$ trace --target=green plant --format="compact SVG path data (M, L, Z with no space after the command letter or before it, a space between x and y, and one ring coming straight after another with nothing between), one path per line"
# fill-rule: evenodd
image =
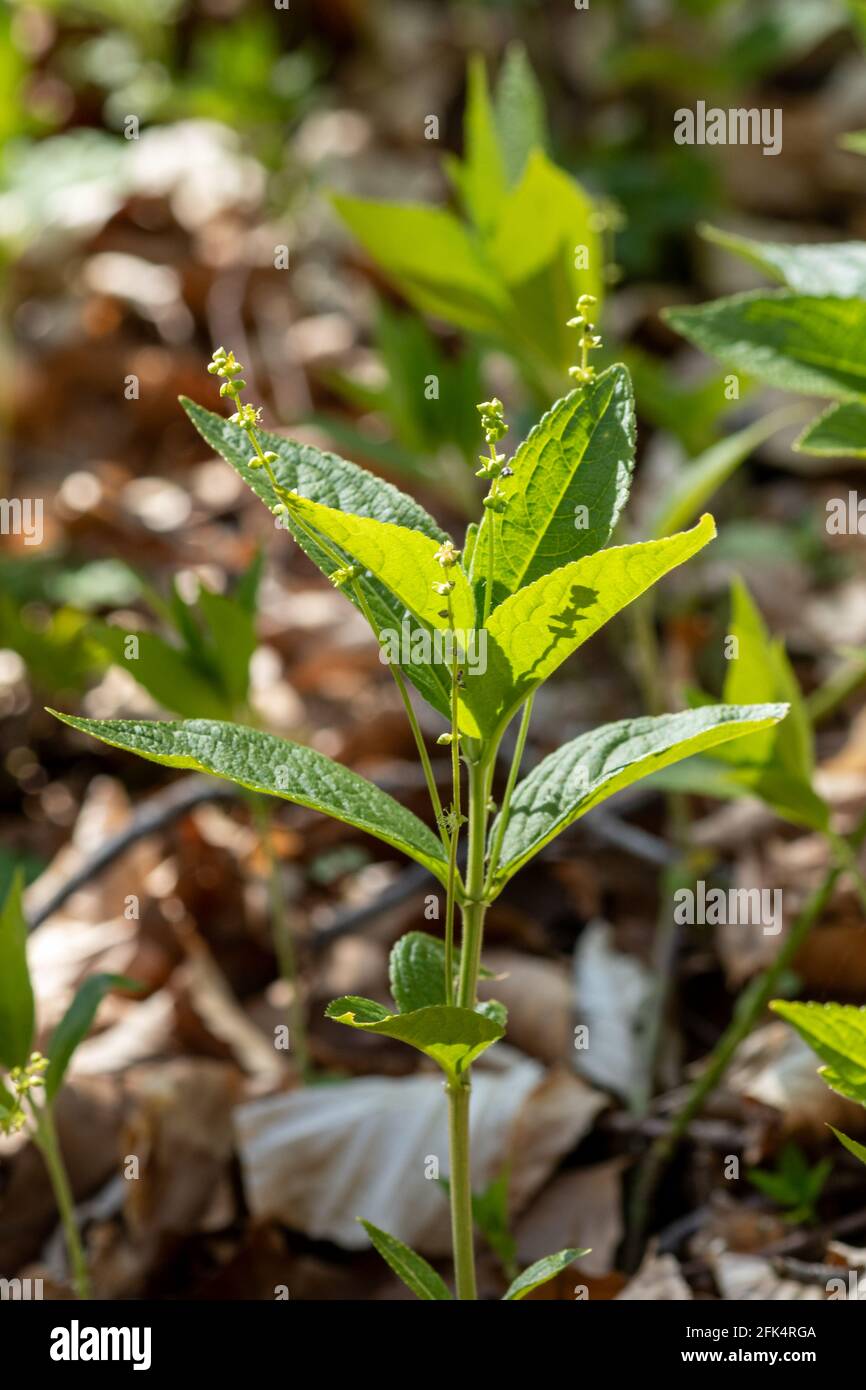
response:
M801 1150L795 1143L788 1143L782 1149L774 1170L753 1168L745 1175L752 1184L784 1210L785 1219L792 1223L813 1222L817 1220L815 1207L832 1169L832 1161L826 1158L811 1166Z
M823 456L850 456L866 450L866 242L795 245L758 242L705 226L702 235L747 260L783 287L751 291L692 307L667 310L667 321L700 348L721 360L726 366L783 390L829 398L833 403L807 426L794 447L803 452Z
M411 497L336 456L262 432L258 408L242 400L242 369L232 354L218 348L210 368L236 410L227 420L187 400L182 404L204 438L239 472L311 559L364 615L390 666L417 745L435 824L434 830L368 780L308 747L234 724L200 719L175 723L91 720L59 715L68 725L169 767L194 768L320 811L365 831L424 865L445 890L444 938L413 931L396 943L389 962L393 1005L350 996L332 1002L327 1016L347 1026L405 1041L442 1069L449 1110L451 1211L457 1298L475 1299L469 1116L471 1064L506 1032L505 1007L478 997L485 912L516 872L558 834L613 793L685 757L770 728L786 715L786 705L706 706L677 714L624 720L573 738L518 781L535 692L565 660L617 613L711 540L716 528L708 515L686 532L644 543L607 547L627 498L635 449L634 408L628 373L618 364L597 375L586 359L594 335L582 300L576 319L583 341L577 388L553 405L509 460L497 448L507 430L500 401L479 405L489 450L480 469L489 486L481 521L471 524L460 550ZM393 1237L367 1227L374 1244L422 1298L451 1297L437 1273ZM444 806L406 683L409 680L447 725L438 741L450 752L451 795ZM567 1249L518 1276L504 1297L519 1298L578 1256ZM499 749L506 729L517 718L520 727L498 810L492 800ZM459 867L463 826L469 826L465 870Z
M142 594L170 637L149 630L131 633L108 623L91 622L87 629L89 645L102 658L128 672L163 707L184 716L205 715L210 718L253 722L250 706L250 662L256 646L257 604L263 557L258 551L230 594L218 594L201 583L194 597L187 601L174 581L167 602L150 586L141 581ZM275 856L270 805L265 797L249 795L250 806L268 864L268 895L271 936L281 975L289 990L288 1020L293 1051L302 1078L311 1077L303 1004L300 998L295 945L287 914L282 876Z
M636 1253L648 1217L652 1194L677 1148L723 1078L739 1046L757 1024L771 1000L784 983L797 954L829 902L841 874L850 873L862 904L866 905L866 884L857 863L857 852L866 838L866 814L848 836L837 833L830 824L830 806L814 791L814 745L812 717L781 641L772 640L744 582L737 579L732 586L729 630L725 637L730 660L723 687L723 701L783 701L790 712L783 723L659 772L657 782L676 796L688 792L724 799L753 795L787 822L823 833L828 845L828 864L822 880L793 921L773 962L744 989L735 1006L734 1013L666 1133L654 1141L647 1152L632 1192L632 1245ZM697 689L689 694L695 709L713 703L712 697Z
M0 1130L8 1134L26 1128L45 1161L61 1218L76 1291L80 1299L91 1296L86 1259L76 1221L73 1196L57 1136L53 1110L56 1097L75 1050L86 1035L104 994L115 988L138 989L138 984L119 975L95 974L84 981L51 1036L45 1056L32 1048L35 1036L34 1001L26 954L27 927L22 906L23 878L19 873L14 879L0 911L0 1065L6 1072L5 1083L0 1079Z
M834 1003L800 1002L773 1000L770 1007L794 1027L825 1064L819 1071L829 1087L847 1099L866 1105L866 1009ZM862 1162L866 1164L866 1146L831 1126L843 1146Z
M174 581L167 602L151 586L140 585L151 609L170 635L148 630L132 633L109 623L92 621L87 633L102 657L128 672L160 705L183 716L204 715L215 718L240 718L248 713L250 660L256 645L255 621L258 589L263 561L259 552L230 595L216 593L201 583L194 598L187 601Z
M464 217L439 208L335 196L334 205L349 229L415 308L495 344L516 361L527 383L541 400L548 399L570 359L571 345L565 324L569 305L585 292L600 297L605 281L604 231L611 225L611 215L548 157L541 93L521 47L512 47L502 67L494 103L490 99L483 58L470 61L464 127L464 160L449 155L444 162Z

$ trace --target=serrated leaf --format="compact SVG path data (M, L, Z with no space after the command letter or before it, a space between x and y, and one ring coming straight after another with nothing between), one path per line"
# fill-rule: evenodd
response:
M523 1299L536 1288L550 1281L577 1259L592 1252L588 1249L565 1249L555 1254L544 1257L528 1267L513 1281L503 1296L503 1301L517 1301Z
M347 514L371 517L379 521L403 526L439 542L445 539L445 533L422 507L399 489L340 457L262 430L258 433L263 448L278 455L273 470L280 487ZM244 433L226 419L181 396L181 404L203 439L233 467L245 482L271 510L280 500L263 469L249 469L250 445ZM425 699L447 718L450 710L450 680L441 666L407 663L403 668ZM403 606L379 580L363 575L358 582L379 629L399 630L405 614ZM323 574L330 575L334 568L332 560L289 521L289 529L297 543ZM351 602L357 602L350 588L344 591Z
M34 1032L34 1002L26 955L27 927L23 909L24 874L19 869L13 876L0 915L0 1064L9 1069L26 1064L30 1055Z
M93 720L74 717L50 710L59 720L112 746L124 749L165 766L206 772L252 790L269 794L327 814L381 839L421 863L443 883L447 880L447 864L439 838L405 807L363 777L313 749L261 731L219 721L193 720L176 723L155 721Z
M399 1040L419 1050L436 1062L451 1080L457 1078L484 1050L503 1036L504 1028L500 1023L476 1011L455 1006L428 1006L406 1013L376 1017L376 1012L382 1007L370 1001L348 996L331 1002L326 1011L326 1016L340 1023Z
M832 405L812 421L794 443L793 448L798 451L820 456L833 457L841 456L856 457L866 457L866 406L854 401Z
M495 104L495 120L509 185L514 185L519 179L533 149L547 149L548 139L543 92L535 76L523 45L517 41L508 45L496 87Z
M659 770L702 751L773 725L785 716L786 706L776 705L706 706L676 714L620 721L588 732L565 744L538 764L516 788L501 849L501 865L495 877L498 889L541 848L580 817L618 791Z
M758 446L793 418L795 411L783 409L767 416L713 444L681 469L665 491L664 496L649 523L649 534L654 537L667 535L691 523L706 503Z
M414 931L406 934L397 941L391 951L389 961L390 990L401 1015L424 1007L446 1003L445 957L444 943L428 933Z
M470 585L458 563L446 572L434 557L439 547L437 542L406 527L344 513L301 498L294 498L290 505L290 515L298 517L317 532L335 542L343 552L387 586L406 608L428 626L444 630L450 626L445 606L446 600L433 590L433 585L447 579L456 585L450 596L454 628L468 633L475 625L475 605Z
M865 1146L832 1126L828 1126L846 1149L862 1163L866 1164L866 1146Z
M700 230L705 239L718 245L741 257L790 289L805 295L833 296L843 298L866 298L866 243L857 241L797 244L760 241L731 233L705 224Z
M775 1000L770 1007L793 1026L826 1065L820 1071L829 1086L847 1098L866 1104L866 1010L852 1005L804 1003Z
M49 1063L45 1076L45 1095L50 1102L56 1095L75 1050L87 1034L100 1003L109 991L116 988L137 990L141 987L137 982L120 975L106 974L97 974L86 979L79 987L70 1005L55 1029L47 1048Z
M515 476L501 480L500 490L509 505L501 515L485 511L473 549L473 583L486 586L489 576L489 533L493 528L495 541L493 607L515 591L568 562L601 550L607 543L628 498L636 440L634 403L628 371L618 364L606 370L588 389L572 391L543 416L509 462ZM586 507L586 518L577 512L578 507Z
M796 294L790 290L770 292L748 292L692 308L675 308L664 313L669 323L697 346L737 370L742 370L782 389L846 399L866 393L866 301Z
M426 1006L446 1003L445 979L445 946L442 940L426 932L415 931L404 934L395 944L390 954L389 967L390 988L399 1012L404 1013ZM455 977L459 972L461 960L460 950L454 949L453 964ZM482 965L479 969L479 979L493 979L493 973Z
M362 1218L360 1223L367 1232L374 1247L394 1272L420 1300L439 1301L451 1300L452 1296L446 1284L426 1260L398 1239L376 1227Z
M492 612L487 623L487 670L481 681L469 672L461 696L461 706L491 737L502 729L531 692L603 625L669 571L699 551L716 534L713 519L707 515L692 530L661 540L612 548L582 558L536 580L509 596Z
M445 319L468 331L485 333L495 331L507 301L495 276L490 272L467 231L453 215L438 208L337 196L333 200L336 211L365 249L415 306L425 312Z

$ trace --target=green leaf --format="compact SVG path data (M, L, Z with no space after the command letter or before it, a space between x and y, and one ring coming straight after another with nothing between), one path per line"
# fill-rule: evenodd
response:
M485 61L480 55L474 55L469 62L466 109L464 116L464 163L452 161L450 170L458 183L470 218L482 233L490 231L498 220L500 206L507 188L505 170L489 95Z
M197 670L186 654L178 650L156 634L144 631L129 634L119 627L105 623L93 623L88 629L93 641L115 665L126 671L165 709L190 717L223 718L230 712L222 693ZM137 657L127 656L127 642L130 635L137 637Z
M0 914L0 1064L9 1069L26 1064L30 1056L34 1032L34 1002L26 955L27 926L22 903L24 881L22 872L18 870L14 875Z
M343 552L387 586L406 608L427 625L444 630L449 627L444 598L433 590L433 584L448 579L456 585L450 596L455 628L468 632L475 626L474 596L460 565L452 566L447 573L434 557L439 547L437 542L408 528L370 518L350 515L301 498L294 498L290 505L290 515L298 518L337 544Z
M660 789L723 799L740 799L745 796L752 796L761 800L778 815L792 823L818 830L826 830L829 816L827 805L807 784L772 766L736 765L721 761L724 750L716 752L712 758L696 758L662 772L656 781Z
M555 1254L544 1257L530 1266L517 1276L503 1296L503 1301L514 1301L521 1300L538 1287L550 1281L575 1260L591 1253L589 1249L574 1249L563 1250Z
M713 519L706 515L692 530L661 540L612 548L582 558L536 580L509 596L491 613L487 625L487 671L481 679L469 672L461 695L461 705L482 730L495 737L530 693L604 624L667 573L701 549L716 534Z
M56 1095L75 1050L88 1033L99 1005L109 991L116 988L137 990L141 988L140 984L121 975L107 974L97 974L86 979L79 987L71 1003L53 1033L47 1049L49 1065L45 1075L45 1095L50 1102Z
M250 662L257 645L254 615L234 598L214 592L201 585L198 597L198 605L210 630L212 659L225 695L229 713L237 711L245 705L248 696ZM200 717L205 712L200 708L195 714Z
M832 1126L829 1126L838 1139L849 1152L863 1163L866 1164L866 1146L865 1146Z
M428 1006L407 1013L379 1016L380 1005L348 996L331 1002L326 1011L326 1016L340 1023L396 1039L416 1048L435 1061L453 1081L485 1050L504 1035L502 1024L474 1010L452 1006Z
M361 1219L362 1224L375 1248L388 1265L419 1299L430 1301L452 1300L452 1296L446 1284L426 1260L401 1241L378 1228L368 1221Z
M695 459L683 467L665 490L665 494L649 524L650 535L654 537L664 536L690 524L709 500L756 448L800 412L784 407L711 445Z
M17 1108L17 1103L15 1099L5 1086L0 1080L0 1116L14 1112Z
M812 729L796 678L781 642L772 640L760 613L743 581L738 579L732 584L731 599L730 636L737 638L736 654L728 662L723 694L725 702L738 703L785 700L790 706L789 717L779 729L768 730L728 751L727 759L738 764L774 764L794 779L810 783L814 767L814 755Z
M602 298L604 254L599 233L595 230L596 210L592 200L576 181L550 161L541 150L531 152L519 183L504 198L496 231L485 248L490 264L507 289L506 311L498 336L512 353L542 357L549 366L564 370L575 358L575 331L566 326L579 294L589 293ZM585 248L586 269L575 266L575 248Z
M146 721L100 721L73 717L51 710L61 721L104 742L163 765L209 773L258 792L266 793L327 814L381 839L421 863L443 883L447 880L447 864L439 838L407 809L363 777L313 749L261 731L218 721L194 720L177 723Z
M606 545L628 497L635 452L635 422L634 403L628 371L619 365L606 369L588 389L571 392L544 415L510 461L515 475L501 481L500 489L509 506L500 516L485 510L474 546L473 583L485 585L489 576L489 533L492 527L495 538L494 606L517 590L570 561L598 551Z
M496 87L495 106L495 119L508 182L511 187L519 180L531 152L536 148L544 150L549 146L543 92L534 74L523 44L514 41L507 48Z
M813 455L834 457L839 456L866 457L866 406L855 401L832 405L809 424L793 445L795 450Z
M580 817L618 791L671 764L774 724L785 716L786 706L776 705L706 706L676 714L620 721L585 733L561 747L538 764L516 788L501 850L501 865L495 877L498 889L538 851Z
M468 233L454 216L438 208L335 196L333 202L338 214L364 247L410 301L423 312L442 318L472 332L488 333L495 330L508 302L498 281L486 265Z
M473 1217L476 1225L509 1274L512 1269L517 1252L517 1243L510 1229L510 1218L508 1201L510 1172L507 1164L482 1192L473 1195L472 1200Z
M847 1098L866 1104L866 1010L852 1005L804 1003L775 1000L770 1007L793 1026L826 1064L820 1072L829 1086Z
M693 308L679 308L665 311L667 322L698 346L736 370L743 370L781 389L845 399L866 393L866 303L857 300L800 295L784 290L773 292L748 292Z
M833 296L841 298L866 298L866 243L857 241L801 244L763 242L728 232L705 224L699 230L706 239L738 255L790 289L807 296Z
M395 944L390 954L389 971L391 992L400 1013L405 1014L424 1007L446 1004L445 955L444 942L427 933L415 931L403 935Z
M391 484L336 456L264 431L258 431L263 448L278 454L273 470L280 487L347 514L368 517L408 528L441 543L446 534L419 504ZM204 440L233 467L245 482L271 510L280 500L263 469L249 469L250 445L244 433L226 419L181 396L181 404ZM447 718L450 710L450 680L441 666L409 663L403 668L424 698ZM404 607L384 585L365 574L358 582L379 629L399 629L405 614ZM289 529L302 550L326 576L334 569L331 558L289 523ZM357 602L350 588L344 591L351 602Z

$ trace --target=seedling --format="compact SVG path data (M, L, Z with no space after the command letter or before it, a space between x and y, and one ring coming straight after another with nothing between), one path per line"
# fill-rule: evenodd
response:
M676 714L625 720L575 737L518 781L536 691L587 639L663 576L703 548L716 533L712 517L704 516L691 530L649 542L605 548L628 496L635 446L634 405L628 372L619 364L597 374L586 356L594 344L583 342L575 372L579 385L548 411L509 460L501 448L507 429L502 404L494 400L479 405L487 447L479 462L488 490L482 515L458 548L416 501L339 457L263 432L258 408L243 401L242 367L228 351L217 349L210 367L235 410L228 421L186 400L183 405L205 439L229 461L311 559L362 613L384 652L406 623L410 639L390 667L414 736L431 803L434 829L367 780L310 748L255 730L210 719L175 723L87 720L60 715L70 726L170 767L193 768L319 810L377 837L426 867L445 893L444 936L413 931L396 943L391 956L392 1006L352 996L335 1000L326 1013L340 1024L404 1041L442 1069L449 1114L451 1215L457 1298L475 1299L469 1112L472 1064L506 1032L505 1006L478 998L485 914L516 872L557 835L617 790L693 754L772 727L787 713L784 703L706 706ZM426 1262L388 1234L366 1225L373 1243L421 1299L451 1298L450 1290ZM450 750L451 791L443 803L409 692L409 681L444 721L439 741ZM519 1274L504 1297L517 1300L579 1257L569 1248ZM500 745L513 720L519 727L498 810L492 800ZM591 303L584 298L577 308L582 338L598 336L587 322ZM470 633L487 654L484 664L466 661Z
M832 1169L832 1161L826 1158L811 1166L801 1150L795 1143L787 1143L781 1151L774 1170L754 1168L747 1173L748 1180L782 1209L786 1220L794 1224L816 1222L816 1205Z
M46 1164L61 1219L76 1293L83 1299L90 1297L90 1285L86 1259L75 1215L73 1195L58 1140L54 1117L54 1102L74 1052L87 1033L104 994L115 988L138 990L138 984L119 975L99 974L85 979L51 1037L45 1056L32 1049L35 1035L34 1001L26 954L27 929L22 906L23 880L17 873L0 912L0 1066L6 1073L5 1081L0 1078L0 1130L7 1134L25 1129L41 1153Z

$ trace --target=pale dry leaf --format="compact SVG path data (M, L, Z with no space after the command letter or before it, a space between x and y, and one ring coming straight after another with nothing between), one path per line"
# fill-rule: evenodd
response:
M811 1048L786 1023L775 1021L757 1029L741 1043L734 1056L725 1084L730 1092L766 1105L779 1112L786 1132L805 1130L826 1137L825 1125L830 1124L856 1135L864 1130L864 1108L844 1099L829 1088L818 1073L820 1062Z
M678 1261L672 1254L658 1254L651 1248L645 1257L638 1271L626 1286L614 1297L619 1301L691 1301L693 1297L692 1291L682 1275Z
M567 968L557 962L531 956L515 951L499 949L484 952L484 964L498 978L482 983L480 990L484 998L496 998L506 1005L508 1012L508 1037L511 1044L536 1059L548 1064L567 1061L573 1049L573 993Z
M727 1251L709 1259L722 1297L727 1300L766 1301L820 1301L826 1299L826 1291L823 1286L783 1278L773 1268L769 1261L756 1255Z
M600 921L589 924L582 934L575 952L574 970L577 1018L588 1027L588 1047L574 1050L574 1060L578 1071L592 1083L628 1100L643 1094L650 1062L643 1035L648 1005L654 990L653 975L639 959L616 950L610 925Z
M509 1194L512 1210L518 1213L548 1178L562 1156L572 1150L591 1129L598 1114L609 1104L608 1097L565 1069L557 1066L548 1072L517 1113L510 1139L510 1173Z
M330 1239L352 1250L366 1247L367 1239L356 1218L363 1216L429 1256L447 1255L451 1249L448 1205L434 1177L448 1174L447 1111L440 1077L425 1073L403 1078L371 1077L284 1094L239 1106L234 1116L247 1203L258 1220L277 1219L316 1238ZM538 1065L514 1052L495 1066L474 1068L472 1084L473 1184L480 1190L509 1162L515 1208L519 1209L548 1177L555 1162L588 1129L605 1100L569 1074L547 1077Z

